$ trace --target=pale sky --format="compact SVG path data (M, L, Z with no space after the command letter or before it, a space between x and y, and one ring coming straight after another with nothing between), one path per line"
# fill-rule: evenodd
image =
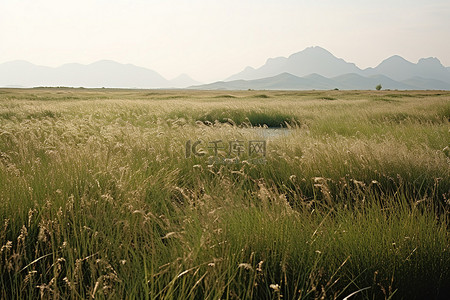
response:
M445 66L450 66L450 0L380 0L376 1L352 0L232 0L221 1L191 0L79 0L75 1L57 0L0 0L0 63L15 60L26 60L35 64L55 67L67 63L77 63L88 64L104 58L122 63L130 63L155 70L169 80L184 72L197 80L207 82L224 79L248 66L259 67L270 57L287 56L311 46L321 46L336 56L357 64L361 68L374 67L387 57L397 54L413 62L423 57L438 57Z

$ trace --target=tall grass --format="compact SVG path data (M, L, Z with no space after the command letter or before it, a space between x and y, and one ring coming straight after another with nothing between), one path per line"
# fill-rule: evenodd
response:
M265 92L265 98L255 91L235 92L232 97L225 97L222 92L49 89L15 90L4 89L0 97L0 298L46 298L250 299L340 299L356 291L361 299L446 299L450 294L449 182L449 94L386 92ZM208 141L261 140L267 141L266 164L255 164L243 157L239 164L209 164ZM293 119L291 134L266 138L250 128ZM201 140L207 155L185 158L186 140ZM394 101L373 101L378 96Z

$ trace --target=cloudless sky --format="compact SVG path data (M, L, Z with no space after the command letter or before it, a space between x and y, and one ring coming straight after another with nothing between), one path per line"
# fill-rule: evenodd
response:
M202 82L220 80L240 71L247 66L260 67L269 57L288 56L310 46L320 46L328 50L336 56L357 64L360 68L373 67L388 57L397 54L413 62L423 57L438 57L445 66L450 66L450 0L380 0L376 1L354 0L216 0L79 0L75 1L59 0L0 0L0 63L13 60L26 60L38 65L55 66L74 62L86 64L107 58L122 63L130 63L152 69L170 80L183 72Z

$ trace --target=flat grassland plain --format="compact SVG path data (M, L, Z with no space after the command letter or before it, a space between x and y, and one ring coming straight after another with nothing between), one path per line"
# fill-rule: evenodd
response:
M0 89L0 298L184 299L341 299L356 292L352 299L449 299L450 273L449 199L450 195L450 93L433 91L410 92L390 91L188 91L82 89L51 88L47 89ZM283 125L287 130L260 129Z

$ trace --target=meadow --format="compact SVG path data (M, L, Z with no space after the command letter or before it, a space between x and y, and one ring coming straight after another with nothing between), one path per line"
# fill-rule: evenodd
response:
M0 89L0 299L309 299L375 299L450 299L450 91L215 91L37 88L33 89ZM280 135L274 128L285 128Z

